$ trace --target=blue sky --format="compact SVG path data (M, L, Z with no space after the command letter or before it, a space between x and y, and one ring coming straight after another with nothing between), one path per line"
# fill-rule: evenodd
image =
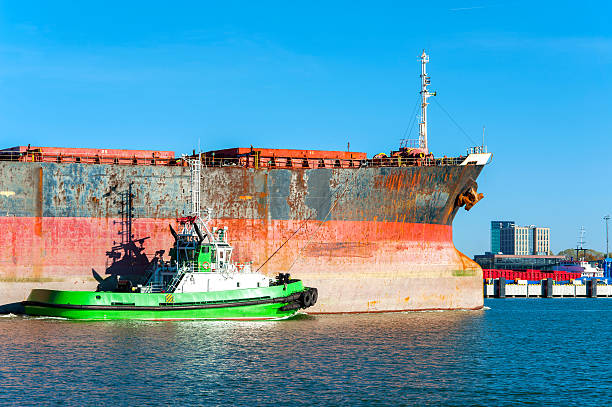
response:
M482 126L486 125L486 141L495 158L478 179L486 198L468 213L462 210L455 220L455 245L470 256L489 249L489 222L497 218L550 227L554 252L575 245L578 228L585 225L587 245L603 252L605 242L603 216L612 212L611 158L612 114L612 6L606 1L491 1L368 2L225 2L221 5L201 2L53 2L4 2L0 4L0 146L41 145L175 150L178 154L190 151L200 142L203 149L246 146L323 149L350 149L371 154L395 148L412 119L419 88L419 54L424 47L431 56L429 71L437 100L470 136L458 129L435 102L430 106L430 149L437 155L458 155L481 138Z

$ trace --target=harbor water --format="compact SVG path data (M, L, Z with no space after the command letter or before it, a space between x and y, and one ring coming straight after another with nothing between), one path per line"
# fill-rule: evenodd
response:
M136 321L81 322L7 315L0 317L0 405L326 405L509 405L524 404L547 405L612 405L612 363L607 351L612 329L612 299L493 299L485 301L486 310L462 311L303 316L294 319L274 322Z

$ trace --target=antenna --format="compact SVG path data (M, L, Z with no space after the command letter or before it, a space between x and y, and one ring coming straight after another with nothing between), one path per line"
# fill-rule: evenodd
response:
M586 254L586 250L584 246L586 242L584 239L585 234L585 230L584 226L581 226L579 231L578 242L577 241L576 255L579 260L582 259L583 261ZM580 258L580 251L582 251L584 257Z
M606 238L606 258L609 258L609 250L608 227L608 222L611 218L610 215L605 215L603 218L604 222L605 220Z
M585 240L584 242L584 237L586 232L584 226L581 226L579 232L578 248L583 249L586 242Z
M484 149L485 143L485 127L483 124L482 140L482 146Z
M436 96L436 92L430 93L428 87L430 84L430 78L427 74L426 69L426 65L429 61L429 57L424 50L421 56L421 93L421 120L419 124L419 148L423 149L428 154L427 122L427 106L428 104L427 99L432 96Z

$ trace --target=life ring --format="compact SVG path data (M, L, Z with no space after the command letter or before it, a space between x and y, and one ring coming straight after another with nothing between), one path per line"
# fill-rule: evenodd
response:
M204 262L201 264L202 268L206 269L210 268L210 263L206 262Z

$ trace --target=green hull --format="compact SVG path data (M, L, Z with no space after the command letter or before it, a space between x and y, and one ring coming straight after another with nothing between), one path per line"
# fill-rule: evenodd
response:
M300 280L287 284L260 288L231 290L215 292L183 293L133 293L70 291L62 291L39 289L32 290L28 298L24 303L26 314L36 316L48 316L75 319L106 320L115 319L142 319L155 320L178 319L248 320L267 319L281 319L290 317L296 314L301 295L305 290Z

